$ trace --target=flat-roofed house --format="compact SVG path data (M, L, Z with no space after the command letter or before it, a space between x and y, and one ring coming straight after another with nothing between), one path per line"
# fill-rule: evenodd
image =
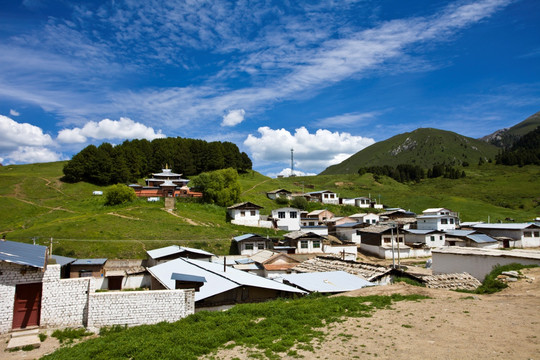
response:
M301 210L296 208L288 207L285 207L272 210L272 218L275 222L278 229L282 230L293 231L300 229L300 225L301 217L300 219Z
M430 208L423 211L423 214L417 217L417 229L424 230L440 230L444 231L456 229L459 223L459 218L457 214L447 209L443 208Z
M231 223L238 225L261 227L261 220L260 211L263 207L250 202L242 202L228 207L227 210L228 215L231 220Z
M331 191L327 190L320 190L322 191L309 192L305 194L308 195L313 199L316 201L326 204L333 204L338 205L339 203L339 195Z
M363 251L381 258L386 259L399 258L397 257L406 258L410 257L410 247L405 244L403 231L390 225L372 225L357 230L361 238L361 251Z

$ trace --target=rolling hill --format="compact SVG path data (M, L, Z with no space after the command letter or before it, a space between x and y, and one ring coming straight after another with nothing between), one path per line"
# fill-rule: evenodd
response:
M401 164L412 164L427 168L439 163L457 165L478 163L480 158L485 160L494 158L498 151L497 147L480 140L463 136L453 132L429 128L421 128L411 132L400 134L386 140L378 142L353 155L339 164L333 165L324 170L321 175L357 173L358 169L362 167L387 165L394 166Z
M524 135L536 129L540 124L540 112L537 112L529 117L523 121L509 128L501 129L495 132L480 139L491 144L501 147L506 148L510 146L518 139Z

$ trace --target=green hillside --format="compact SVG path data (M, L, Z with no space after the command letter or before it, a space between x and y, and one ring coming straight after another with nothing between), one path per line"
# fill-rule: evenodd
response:
M453 132L429 128L422 128L411 132L397 135L387 140L378 142L362 150L340 163L329 167L323 171L321 175L356 173L360 167L407 164L418 165L425 168L430 167L437 163L443 163L457 165L465 163L473 164L478 162L480 158L493 160L498 151L497 147L479 140L463 136Z
M518 139L524 135L536 129L540 124L540 112L537 112L529 117L523 121L507 129L502 129L482 138L481 140L488 142L499 147L509 147Z
M149 203L142 199L127 205L110 207L104 206L104 197L92 196L92 191L108 189L82 182L73 184L61 182L63 162L0 167L0 234L5 234L7 239L31 243L34 237L39 244L48 244L52 236L54 254L79 257L144 258L146 250L173 244L177 244L200 248L219 254L230 254L232 237L250 232L279 237L282 233L271 230L232 225L226 221L226 208L187 201L178 201L172 214L163 210L163 203ZM370 196L389 206L406 208L418 213L428 207L446 207L460 213L463 221L483 220L495 222L509 217L519 221L528 221L540 214L540 166L504 166L485 163L482 167L475 164L465 168L468 177L454 180L441 178L427 179L415 184L402 184L384 176L377 182L370 173L360 176L353 174L270 179L254 171L241 175L242 201L252 201L264 207L260 212L267 215L274 209L282 206L266 197L266 191L282 188L297 192L329 189L335 191L343 197ZM361 211L356 207L326 206L339 216ZM323 204L311 203L310 208L322 208Z

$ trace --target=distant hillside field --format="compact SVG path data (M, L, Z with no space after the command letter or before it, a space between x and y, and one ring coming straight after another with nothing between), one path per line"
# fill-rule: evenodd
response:
M362 150L340 163L329 167L323 171L320 175L345 174L356 174L360 167L407 164L418 165L424 168L429 168L435 164L460 165L464 163L477 164L480 158L485 160L494 159L498 151L497 147L483 141L463 136L453 132L427 128L422 128L414 131L397 135L389 139L378 142Z
M163 210L163 202L149 203L142 199L128 205L108 207L104 205L104 197L91 195L94 190L106 191L107 187L101 187L82 182L72 184L60 182L64 162L29 165L13 165L0 167L0 234L5 234L7 239L31 243L34 237L38 244L48 245L52 236L54 254L78 257L143 258L146 250L173 244L202 248L220 255L230 253L232 237L251 232L278 237L284 232L232 225L226 221L226 208L180 200L172 214ZM512 218L518 221L529 221L540 214L540 166L505 166L486 163L481 166L475 165L465 168L467 178L453 180L441 178L426 179L416 184L402 184L384 176L376 182L371 174L332 175L271 179L254 171L241 175L242 201L251 201L264 207L260 212L266 214L281 206L266 197L266 191L282 188L297 192L329 189L335 191L342 197L370 196L389 206L406 208L418 213L429 207L446 207L460 213L462 221L496 221ZM362 211L353 207L326 206L339 216ZM324 207L319 203L310 205Z
M501 129L480 139L487 142L500 147L506 148L510 146L518 139L524 135L536 129L540 124L540 112L537 112L529 117L523 121L507 129Z

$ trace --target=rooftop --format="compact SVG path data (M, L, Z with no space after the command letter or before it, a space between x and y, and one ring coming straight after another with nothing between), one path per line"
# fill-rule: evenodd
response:
M375 285L366 280L343 271L335 271L331 272L316 272L310 273L284 274L281 276L285 282L310 292L329 293L336 293L355 290L368 286L372 286Z
M29 244L3 240L5 241L0 241L0 261L15 263L21 265L26 265L42 269L46 267L47 252L48 250L46 246Z
M531 259L535 259L540 260L540 251L534 250L526 250L514 249L510 250L490 249L481 248L465 247L448 247L446 248L433 248L432 253L450 254L461 255L481 256L504 257L514 258Z
M369 281L371 281L391 271L391 269L379 265L359 262L346 261L334 258L318 257L305 261L293 268L295 271L304 273L309 272L343 271L353 275L358 276Z

